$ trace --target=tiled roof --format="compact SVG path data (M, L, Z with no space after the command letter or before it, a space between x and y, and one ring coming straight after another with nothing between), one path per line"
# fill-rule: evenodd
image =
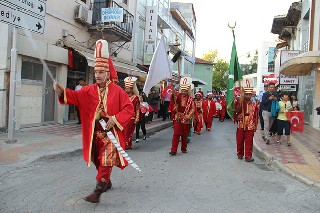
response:
M196 58L196 63L203 64L212 64L213 66L213 63L209 61L204 60L199 58Z

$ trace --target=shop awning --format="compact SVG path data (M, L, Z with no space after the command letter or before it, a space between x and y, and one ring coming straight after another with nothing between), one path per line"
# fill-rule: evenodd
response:
M67 42L63 43L68 47L73 49L75 51L81 55L86 58L88 66L90 67L94 67L95 62L94 57L93 51L89 49L76 45L70 42L65 41Z
M88 66L90 67L94 67L95 63L94 56L92 53L90 53L83 51L75 49L75 51L79 53L81 55L86 58Z
M142 77L146 76L147 74L148 73L139 69L135 66L133 65L127 64L123 62L113 60L114 65L118 73L119 72L125 73L131 76Z
M284 75L292 75L299 76L310 75L311 71L320 67L320 51L310 51L301 54L285 62L280 68L280 73Z

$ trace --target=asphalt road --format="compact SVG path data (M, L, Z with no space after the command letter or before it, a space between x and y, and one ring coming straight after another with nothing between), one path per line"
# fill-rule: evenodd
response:
M6 171L0 173L0 213L15 212L132 212L183 212L283 212L320 212L320 190L303 184L270 167L266 166L264 162L256 158L252 164L237 159L235 149L235 126L229 120L221 123L214 120L213 131L193 136L187 154L179 153L172 157L168 155L171 146L172 128L167 129L150 136L147 140L134 145L134 149L128 152L131 157L142 169L141 174L129 166L126 170L114 169L112 175L113 188L102 195L100 204L88 203L82 199L94 189L95 183L95 167L87 168L80 152L76 152L38 160L23 167L6 167Z

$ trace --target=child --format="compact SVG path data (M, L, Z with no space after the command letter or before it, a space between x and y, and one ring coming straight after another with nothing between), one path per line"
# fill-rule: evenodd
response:
M277 120L278 118L278 136L277 143L280 144L281 144L280 138L281 140L281 135L283 135L283 129L285 129L285 134L287 137L287 145L290 146L290 123L287 118L286 113L286 112L294 110L293 109L291 103L289 100L289 98L288 94L284 93L283 93L281 102L280 100L279 102L280 110L279 109Z
M145 96L141 95L140 97L139 95L140 105L140 118L136 125L136 143L140 142L139 141L139 136L140 126L142 130L144 137L143 135L143 140L146 140L146 130L145 126L146 122L146 117L148 116L150 109L149 110L149 105L146 101L146 100Z

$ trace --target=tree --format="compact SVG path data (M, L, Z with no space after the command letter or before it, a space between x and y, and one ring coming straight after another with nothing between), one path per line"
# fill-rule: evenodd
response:
M217 91L221 91L226 89L227 88L227 84L228 78L227 73L229 68L229 64L223 59L222 58L218 58L218 50L209 50L209 52L204 54L203 53L202 59L212 62L214 64L213 75L212 88Z

